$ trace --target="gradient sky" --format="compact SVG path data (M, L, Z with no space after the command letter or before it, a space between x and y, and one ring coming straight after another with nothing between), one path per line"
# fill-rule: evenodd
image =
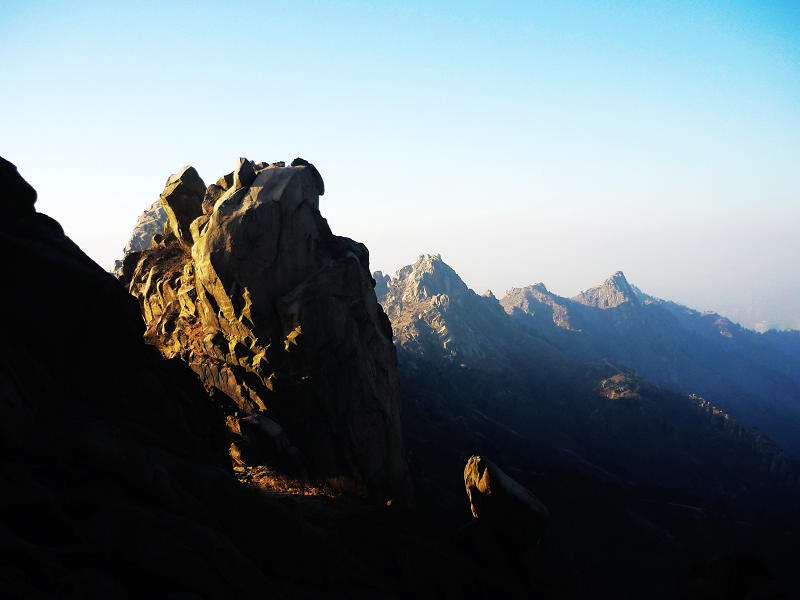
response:
M59 220L69 235L104 268L118 258L140 211L157 199L168 175L190 162L208 184L233 168L239 156L272 161L304 157L317 165L327 184L320 208L336 233L363 241L370 249L373 269L393 272L422 253L438 253L478 292L490 287L499 296L507 288L543 281L554 292L570 296L620 270L645 291L701 309L713 309L751 326L760 321L800 327L800 2L724 2L616 3L455 2L384 4L355 2L209 3L205 2L57 3L4 1L0 6L0 154L13 162L39 193L38 209Z

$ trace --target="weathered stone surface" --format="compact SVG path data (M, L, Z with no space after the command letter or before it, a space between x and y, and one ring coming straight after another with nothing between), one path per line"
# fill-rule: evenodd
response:
M470 508L474 517L493 526L526 531L536 539L550 519L549 512L545 505L526 488L507 475L495 464L481 456L472 456L467 462L464 472L464 480L467 494L470 501Z
M160 200L167 214L169 227L178 240L187 247L191 247L193 243L190 232L190 224L203 213L203 201L206 191L206 187L196 170L192 167L187 165L182 170L168 178L167 183Z
M400 399L391 329L375 297L366 246L332 234L319 211L319 196L325 187L314 165L297 158L289 168L282 163L257 163L241 158L237 169L200 194L194 187L194 198L205 198L188 230L192 244L165 241L138 255L136 266L123 282L139 300L147 327L146 339L168 357L180 356L199 375L207 387L224 397L229 414L267 416L282 428L290 446L299 450L292 455L304 465L290 465L295 472L304 471L313 479L339 482L344 488L364 490L379 500L409 498L410 488L399 419ZM249 442L243 438L237 446L240 461L259 454L248 450ZM186 180L186 169L169 184Z

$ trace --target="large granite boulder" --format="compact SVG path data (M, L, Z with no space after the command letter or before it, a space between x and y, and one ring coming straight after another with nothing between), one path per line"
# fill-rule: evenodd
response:
M319 196L324 190L323 180L312 164L302 160L269 164L240 159L237 169L200 192L198 175L190 167L171 177L162 198L169 220L167 236L156 237L152 248L128 256L121 280L140 303L147 329L145 337L167 357L179 357L195 371L233 419L261 413L281 426L291 446L298 449L309 477L382 500L409 498L410 486L402 442L399 388L391 327L376 299L367 248L356 241L333 235L319 210Z

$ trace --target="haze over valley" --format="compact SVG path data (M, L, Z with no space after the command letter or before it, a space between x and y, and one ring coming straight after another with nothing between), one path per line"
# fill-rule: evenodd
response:
M390 274L422 253L442 253L474 290L493 289L495 293L541 281L568 298L619 269L652 294L702 310L713 310L751 328L761 323L797 328L800 209L796 173L800 158L799 14L794 3L679 3L613 6L584 2L537 6L510 1L491 7L474 3L405 3L398 5L296 3L267 9L259 4L243 3L243 14L260 15L223 29L218 6L144 3L135 10L115 10L90 2L44 8L5 2L0 27L5 82L0 101L5 155L38 184L39 203L97 263L109 268L140 213L163 188L164 173L191 163L202 173L228 172L231 156L308 156L327 175L330 224L369 245L374 267ZM222 78L212 93L199 94L197 88Z

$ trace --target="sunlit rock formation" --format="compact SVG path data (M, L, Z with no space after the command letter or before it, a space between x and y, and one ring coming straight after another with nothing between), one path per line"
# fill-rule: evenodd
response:
M500 469L496 464L481 456L471 456L464 469L464 479L466 491L470 502L470 508L474 517L497 526L527 530L533 536L537 537L550 519L549 511L543 503L526 488L515 481Z
M410 492L399 417L400 399L391 327L375 297L367 247L348 238L333 235L319 210L319 196L325 191L322 179L314 166L301 159L270 164L240 159L237 169L207 187L191 166L170 177L160 199L169 217L163 235L156 235L152 248L125 256L121 280L139 301L147 329L145 337L167 357L179 357L191 367L236 423L230 426L235 438L232 453L240 460L260 454L252 446L271 446L275 464L290 465L293 471L378 498L407 498ZM269 436L280 427L283 441L255 438Z
M484 525L521 546L534 545L538 542L545 528L550 521L550 512L544 504L525 487L516 482L491 461L482 456L471 456L464 468L464 482L472 515Z

